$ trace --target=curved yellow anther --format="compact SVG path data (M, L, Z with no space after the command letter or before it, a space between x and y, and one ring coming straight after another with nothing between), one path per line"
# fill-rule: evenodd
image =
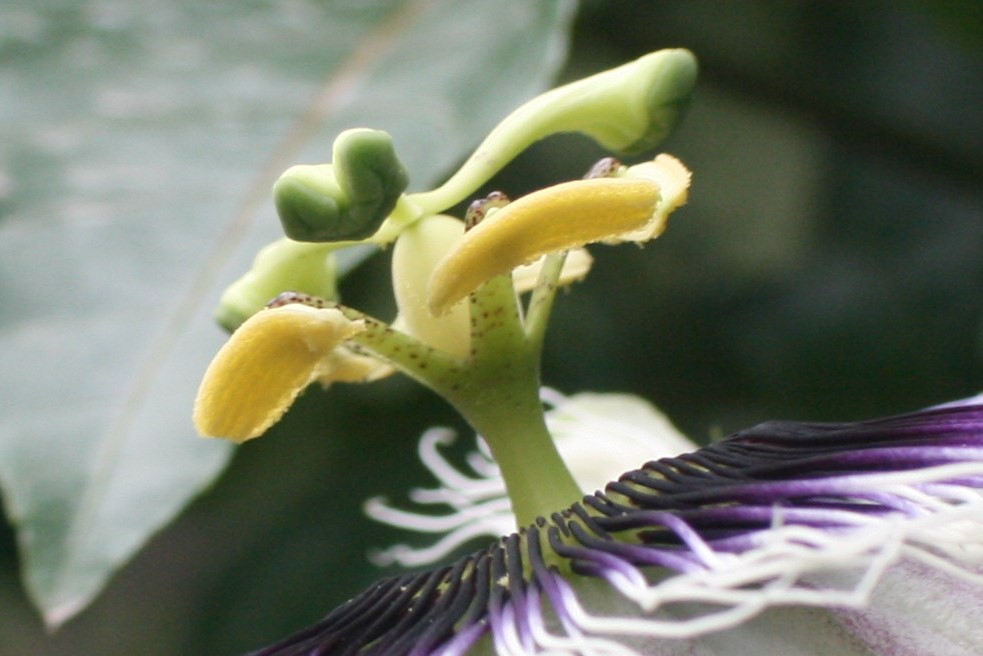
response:
M203 436L220 437L240 442L260 436L282 416L304 388L322 373L323 362L338 345L365 328L361 322L348 319L336 308L316 308L301 304L291 304L258 312L241 325L220 350L207 369L196 398L193 417L196 429Z
M571 249L640 229L650 222L660 198L660 188L650 180L638 178L598 178L562 183L531 193L490 214L464 236L436 267L430 280L428 291L428 304L432 313L439 315L490 278L506 273L547 253Z
M661 196L651 221L639 230L620 235L606 242L610 243L619 243L627 241L644 242L659 236L666 226L668 215L686 203L692 175L688 168L676 158L667 154L660 154L653 160L628 167L624 175L628 178L648 179L659 187Z

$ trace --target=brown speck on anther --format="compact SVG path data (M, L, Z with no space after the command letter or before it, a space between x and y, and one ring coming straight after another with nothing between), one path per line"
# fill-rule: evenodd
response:
M620 161L613 157L605 157L596 162L583 177L583 179L594 179L608 177L612 177L622 165Z
M494 208L502 207L508 204L510 200L507 195L499 191L493 191L484 198L473 201L466 210L464 218L465 230L469 230L479 223L485 216L488 210Z

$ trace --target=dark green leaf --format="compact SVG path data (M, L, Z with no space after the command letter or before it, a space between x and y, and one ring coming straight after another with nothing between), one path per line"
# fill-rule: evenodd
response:
M387 130L418 187L428 184L460 158L502 114L546 85L562 57L572 3L474 0L262 3L216 2L37 3L33 0L11 0L0 9L0 276L3 423L0 429L0 474L6 510L17 531L26 587L48 623L56 626L83 608L141 545L219 475L231 453L228 445L195 437L189 417L199 376L224 337L210 315L222 288L247 268L257 248L279 235L268 192L275 177L292 163L327 161L334 136L344 128L366 126Z

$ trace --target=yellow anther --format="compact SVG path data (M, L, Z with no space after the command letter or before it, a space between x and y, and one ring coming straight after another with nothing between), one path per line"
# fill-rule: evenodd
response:
M304 388L322 373L322 361L329 357L335 348L364 328L361 322L349 320L339 310L332 308L316 308L301 304L291 304L258 312L241 325L220 350L207 369L196 398L194 412L195 427L202 436L220 437L240 442L260 436L282 416Z
M558 184L527 195L490 214L464 236L436 267L429 283L428 304L431 312L438 316L490 278L510 272L515 268L548 253L576 248L592 242L615 238L622 234L642 229L651 220L661 197L659 187L650 180L638 178L598 178Z

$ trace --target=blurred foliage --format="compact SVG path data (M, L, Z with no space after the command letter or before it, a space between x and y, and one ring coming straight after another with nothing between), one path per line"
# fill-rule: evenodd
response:
M324 161L338 132L353 125L374 125L390 132L421 187L453 165L502 114L549 85L564 58L573 2L562 0L532 4L514 0L492 6L478 0L386 0L363 2L154 3L150 0L41 3L19 0L0 5L0 81L5 92L0 97L0 173L4 203L0 235L0 358L5 364L0 389L6 408L0 428L0 477L5 515L16 530L25 590L50 626L60 625L84 608L144 543L221 474L233 452L232 444L195 438L189 411L204 368L225 337L210 315L222 289L245 269L259 247L281 233L270 200L270 185L284 169L298 161ZM516 29L500 35L483 30L493 20L512 22ZM498 91L475 103L484 88Z
M701 81L688 118L663 149L679 156L695 173L690 205L677 213L665 235L646 248L598 249L592 275L557 301L544 369L545 382L569 393L587 389L637 392L659 405L694 438L703 440L767 418L845 419L900 411L975 393L983 386L983 127L977 98L983 96L983 39L978 2L868 2L861 3L690 0L686 2L585 2L577 23L566 78L606 68L660 47L686 46L702 60ZM360 501L378 492L398 499L409 486L430 484L415 460L415 438L430 424L461 425L444 404L404 380L391 379L377 385L307 394L274 433L241 449L226 476L120 574L102 598L53 637L46 637L17 585L13 537L4 532L0 575L0 654L231 654L254 648L315 619L380 574L364 560L365 549L404 538L361 517ZM602 153L584 139L561 137L534 147L490 185L514 196L552 181L578 176ZM372 260L344 283L349 303L385 316L389 311L385 261ZM322 439L326 432L347 434L346 441Z

